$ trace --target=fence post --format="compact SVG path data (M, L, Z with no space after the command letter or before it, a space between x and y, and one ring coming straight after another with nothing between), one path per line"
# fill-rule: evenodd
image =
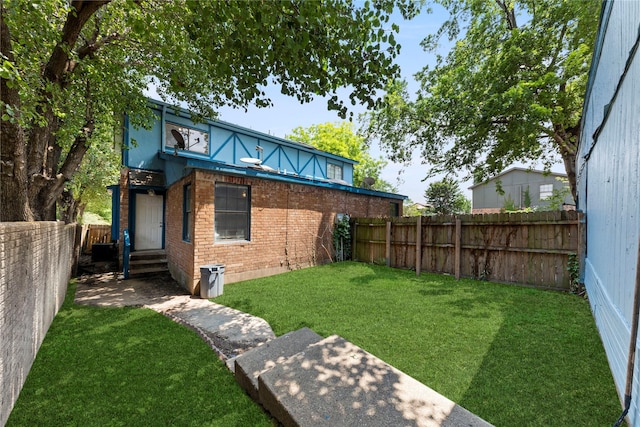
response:
M387 267L391 267L391 222L387 220L386 225L386 249L385 253L386 259L386 263Z
M418 216L416 223L416 258L415 265L416 274L418 277L421 273L422 248L422 231L421 216Z
M455 276L456 280L460 280L460 272L461 250L461 220L458 218L456 218L455 225L455 244L454 267Z
M357 235L357 225L358 225L357 221L353 221L353 225L352 232L353 233L352 240L352 246L351 251L352 259L353 261L357 261L356 249Z
M579 283L584 284L585 278L586 245L587 227L587 219L586 214L581 212L577 212L577 222L578 244L577 251L578 255L579 269Z

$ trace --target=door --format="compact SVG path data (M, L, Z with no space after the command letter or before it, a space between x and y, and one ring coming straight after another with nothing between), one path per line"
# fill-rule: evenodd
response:
M134 239L135 250L141 250L162 249L163 224L163 196L137 193L136 198L135 241Z

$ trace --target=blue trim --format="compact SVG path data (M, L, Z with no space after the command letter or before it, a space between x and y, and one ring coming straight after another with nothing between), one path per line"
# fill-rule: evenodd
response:
M190 235L189 223L187 215L187 208L191 208L191 202L193 195L191 181L183 186L183 224L182 237L183 241L187 242L191 242L192 240ZM189 214L193 216L193 211L189 209ZM189 197L187 202L187 193Z
M293 175L274 172L267 172L256 168L236 166L222 163L182 157L178 157L161 152L158 155L160 159L181 164L183 168L188 168L208 170L240 176L246 176L269 180L300 184L345 191L350 193L381 197L400 200L405 200L409 197L402 195L372 190L340 184L324 180L310 179Z
M123 231L124 240L123 263L123 269L124 279L128 279L129 277L130 246L131 246L130 242L130 238L128 228Z
M360 162L337 155L316 149L316 148L306 144L281 138L263 133L247 128L219 120L204 119L203 123L215 126L219 128L227 130L233 133L240 133L268 142L293 148L313 154L320 154L326 157L352 164L357 164ZM169 104L153 99L149 99L149 103L150 107L159 111L165 111L168 106L178 115L192 120L192 115L187 109L181 108L176 108Z
M129 234L131 242L131 247L136 251L135 244L136 231L135 223L137 207L136 204L136 194L145 194L150 189L156 191L156 196L162 197L163 205L162 218L163 222L161 249L165 249L166 219L166 190L162 187L137 186L129 189Z

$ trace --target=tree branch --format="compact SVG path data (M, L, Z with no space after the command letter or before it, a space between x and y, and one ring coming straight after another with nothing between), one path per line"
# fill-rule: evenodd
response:
M512 30L517 28L517 24L515 14L514 8L507 5L504 0L496 0L496 2L501 9L503 10L507 24L508 30Z
M125 39L125 36L117 33L113 33L98 40L95 38L83 45L78 51L78 58L81 60L88 56L92 57L94 53L104 46L109 44L115 41L120 41ZM69 71L73 71L72 69Z
M565 23L562 27L559 37L557 47L555 51L552 55L552 59L549 65L546 69L546 73L550 72L555 65L558 58L562 50L563 44L562 42L566 34L567 28L567 24Z
M45 67L43 75L46 80L60 85L69 60L69 54L76 44L79 35L85 24L96 11L106 4L111 0L98 0L94 1L84 0L74 0L71 4L71 9L67 15L67 19L63 28L60 40L55 47Z

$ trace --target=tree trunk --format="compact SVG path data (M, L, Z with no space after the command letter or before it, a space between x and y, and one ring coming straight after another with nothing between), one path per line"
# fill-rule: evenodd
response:
M18 123L21 101L19 91L16 87L11 87L7 80L1 78L0 85L1 99L6 106L2 113L13 111L15 120L2 121L0 131L1 176L0 189L0 221L13 221L56 220L56 201L64 189L64 185L77 170L88 147L88 139L92 134L94 126L91 108L87 110L86 124L74 142L62 165L58 168L61 150L55 136L58 125L51 103L51 94L44 87L39 91L40 107L37 111L46 124L40 125L34 122L28 133ZM106 4L110 0L90 1L75 0L71 2L72 9L68 14L58 42L43 69L42 77L46 82L59 86L63 91L68 85L68 73L74 72L69 66L69 52L74 50L81 30L96 11ZM10 62L14 62L11 35L5 20L6 11L3 6L0 24L0 51Z
M566 128L560 124L554 124L554 131L553 138L556 143L559 152L563 160L573 199L577 204L577 182L576 165L575 165L579 141L579 135L581 123L580 119L575 126Z
M0 221L32 221L34 218L28 202L27 169L26 154L25 150L26 142L24 131L17 123L20 116L21 103L18 89L10 85L6 79L0 78L0 98L5 106L1 113L4 114L10 107L14 113L13 120L2 120L0 126ZM6 9L2 8L0 15L0 51L10 62L14 62L13 51L9 31L4 18Z
M562 156L566 172L574 202L578 203L577 202L577 194L576 167L575 163L576 157L576 153L562 153Z

